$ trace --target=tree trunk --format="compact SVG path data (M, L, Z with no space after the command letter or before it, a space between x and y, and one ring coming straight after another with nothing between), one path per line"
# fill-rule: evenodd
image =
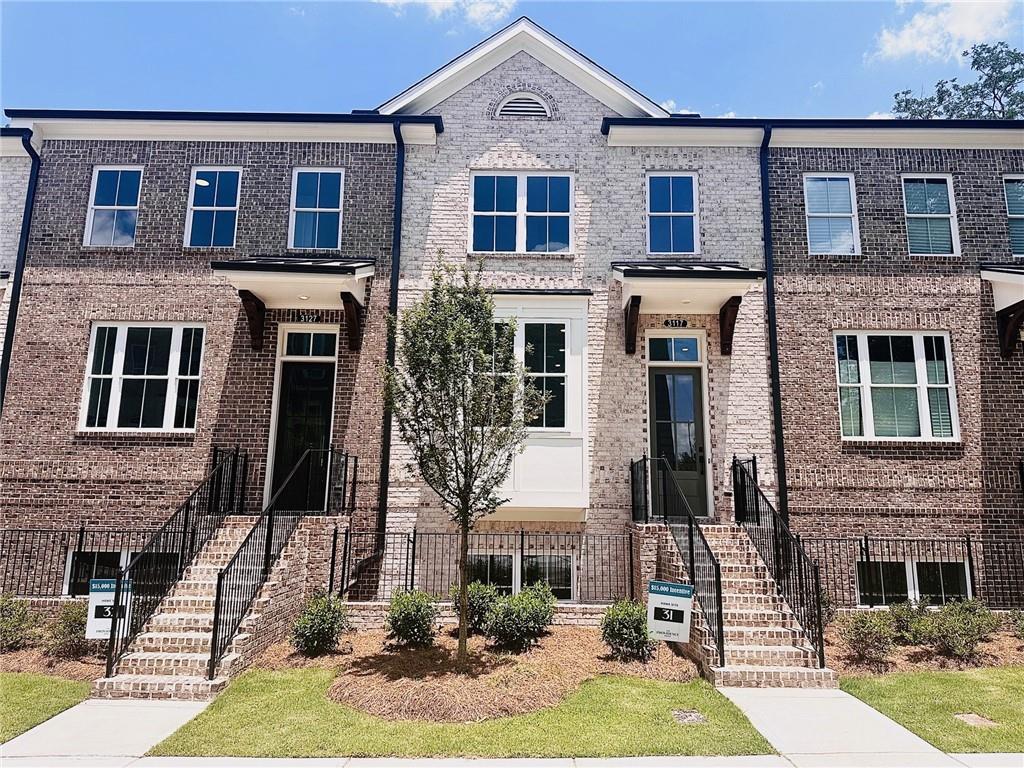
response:
M459 617L457 663L461 667L468 661L468 582L469 526L463 523L461 530L459 561Z

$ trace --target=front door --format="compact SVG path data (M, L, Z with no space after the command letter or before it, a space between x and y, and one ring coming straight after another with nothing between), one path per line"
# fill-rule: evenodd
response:
M699 517L708 517L706 466L705 462L702 372L701 368L663 368L651 367L649 371L649 392L651 435L651 456L657 459L665 459L693 514ZM658 489L654 488L653 496L659 497ZM655 471L651 479L658 477Z

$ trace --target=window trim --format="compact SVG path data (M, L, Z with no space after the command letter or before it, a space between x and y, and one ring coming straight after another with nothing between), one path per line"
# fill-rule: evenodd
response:
M61 596L70 596L70 592L72 569L75 554L79 552L76 546L68 546L66 550L64 572L61 591ZM80 550L84 553L89 553L94 554L102 552L119 552L119 566L122 571L130 563L133 553L137 555L140 550L124 549L97 550ZM79 593L75 597L83 597L83 594Z
M1007 195L1007 181L1016 181L1024 183L1024 174L1005 174L1002 178L1003 196L1008 221L1018 219L1024 221L1024 214L1011 214L1009 208L1009 199ZM1018 253L1014 253L1011 240L1009 249L1012 257L1017 258L1024 259L1024 252ZM1006 229L1009 230L1009 222Z
M287 250L302 252L339 252L342 248L342 240L344 216L345 190L345 171L344 167L296 166L292 168L292 180L290 196ZM338 230L338 244L335 248L299 247L295 245L295 222L297 210L316 213L327 212L337 212L339 217ZM298 175L302 172L335 173L340 173L339 204L338 209L330 208L296 208L297 186Z
M923 330L861 329L857 330L833 330L831 338L831 351L836 387L838 425L840 438L844 442L930 442L957 443L961 441L957 393L950 332L942 330ZM872 386L912 388L916 390L919 422L921 434L917 436L876 436L870 392ZM870 377L870 361L868 357L867 336L910 336L914 343L916 384L872 384ZM933 437L928 400L928 387L946 389L949 393L952 435L948 437ZM924 343L924 337L937 337L944 339L947 357L948 384L943 385L928 384ZM843 387L855 388L859 391L863 435L846 436L842 434L842 398L841 391ZM837 339L842 336L855 336L858 341L858 363L859 383L841 383Z
M570 598L566 600L557 599L559 603L575 603L579 595L579 580L578 576L579 560L579 555L575 547L568 552L558 549L521 551L518 546L507 548L492 545L478 548L471 548L469 552L470 557L475 555L482 556L507 555L512 557L512 595L522 592L523 556L561 556L568 555L570 559Z
M87 347L77 429L81 432L95 433L168 434L195 434L199 422L202 387L208 337L206 324L202 322L138 321L110 321L94 320L90 328L89 343ZM128 328L172 328L167 377L156 376L144 378L165 379L168 383L162 427L147 428L139 427L118 427L116 415L120 406L122 383L125 377L123 373L124 351ZM90 370L99 327L112 327L118 329L111 375L111 388L108 406L108 425L103 427L87 426L89 397L94 376ZM197 380L198 384L195 425L188 428L174 428L174 411L177 395L177 385L180 380ZM182 331L187 328L195 328L203 330L203 337L198 374L182 376L177 372L180 359ZM128 378L143 378L137 375Z
M138 226L138 215L141 208L142 186L145 175L144 165L94 165L93 170L88 200L87 216L83 236L83 247L101 249L133 249L137 240ZM135 206L127 206L109 205L95 206L95 195L100 171L138 171L140 175L138 199ZM134 210L136 214L136 228L130 245L102 244L91 244L90 239L96 210Z
M183 247L190 249L204 249L208 250L219 249L234 249L237 245L237 233L243 173L243 168L239 166L219 166L201 165L192 167L190 176L186 220L183 238ZM190 244L192 228L193 215L196 210L205 211L235 211L234 227L232 235L232 242L230 246L220 246L212 244L208 246L194 246ZM238 172L238 182L234 207L212 206L195 206L194 201L197 174L202 171L225 172Z
M701 254L700 205L699 176L697 171L655 170L648 170L645 175L644 182L646 241L646 254L652 256L692 256ZM692 179L693 197L693 213L674 212L651 213L650 182L652 177L687 177ZM654 251L651 246L652 229L651 220L652 215L675 217L692 217L694 224L694 250L689 252L683 251Z
M520 170L498 169L470 169L469 188L467 254L491 256L498 254L508 254L533 257L563 257L575 254L575 174L571 171L554 169ZM526 251L527 178L536 176L549 177L566 177L569 181L569 241L567 251ZM477 251L473 249L474 232L473 227L474 214L488 215L488 212L475 212L475 179L479 176L512 176L517 178L516 211L516 251ZM548 212L544 214L536 213L530 215L559 216L559 212ZM493 214L509 216L512 212L498 212Z
M562 378L565 397L564 405L565 411L563 415L564 423L562 427L536 426L527 425L528 430L540 432L563 432L568 430L570 419L569 415L570 349L571 319L567 318L552 320L544 319L524 318L521 324L517 321L516 333L514 341L514 353L518 362L525 367L525 328L526 324L544 325L560 325L563 329L565 347L563 351L563 363L564 369L563 373L533 372L526 369L525 376L536 379L551 378Z
M863 563L873 565L901 563L904 565L907 585L907 600L919 603L921 596L916 571L916 566L922 564L959 564L963 567L967 596L967 600L975 597L972 587L970 571L967 560L931 560L908 557L903 558L864 560L859 557L854 560L854 576L858 603L856 607L861 608L869 608L869 603L860 602L864 590L861 583L859 565ZM891 602L882 602L872 607L876 610L887 610ZM930 604L929 607L936 609L950 601L946 601L941 604Z
M939 258L944 257L948 258L961 256L957 209L953 183L953 175L949 173L904 173L899 176L903 204L904 230L907 241L907 249L908 255L914 257ZM906 181L917 179L944 179L947 183L950 210L949 214L912 214L907 211L906 188ZM913 252L910 247L910 235L908 225L910 217L916 218L931 219L949 218L953 251L949 254L921 253Z
M855 178L855 174L851 172L804 172L803 177L803 195L808 254L812 256L858 256L862 255L859 225L859 218ZM850 187L852 213L848 216L851 218L854 242L854 250L850 253L846 253L831 251L813 251L811 245L810 218L839 218L845 214L812 214L809 209L809 203L807 195L807 182L812 179L830 179L832 178L844 178L848 180Z

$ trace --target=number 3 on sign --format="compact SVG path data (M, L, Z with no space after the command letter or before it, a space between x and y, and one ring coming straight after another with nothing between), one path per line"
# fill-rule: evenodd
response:
M300 322L307 323L319 322L321 318L319 313L311 312L304 312L299 315Z

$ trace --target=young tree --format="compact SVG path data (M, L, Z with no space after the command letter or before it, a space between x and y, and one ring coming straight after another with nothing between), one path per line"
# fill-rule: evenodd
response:
M386 369L386 394L401 436L412 452L410 467L418 470L427 485L438 495L460 531L459 572L459 624L458 663L463 664L467 658L469 533L476 521L506 501L497 492L509 474L514 456L524 448L528 423L537 418L545 399L514 355L515 320L496 321L492 298L480 283L480 271L464 267L460 270L438 269L426 294L413 306L403 312L397 335L398 365Z
M959 83L956 78L938 81L933 94L915 97L909 89L894 94L893 114L900 119L925 119L948 118L971 119L1024 119L1024 52L1010 47L1004 41L994 44L978 44L963 52L963 56L970 56L972 69L978 73L978 79L971 83Z

